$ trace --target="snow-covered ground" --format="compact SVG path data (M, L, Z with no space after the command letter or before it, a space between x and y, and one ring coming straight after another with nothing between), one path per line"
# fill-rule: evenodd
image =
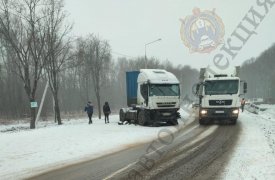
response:
M229 162L225 167L223 172L221 172L221 176L217 179L248 179L271 180L275 179L275 105L261 105L260 108L267 108L267 111L261 111L258 115L250 113L246 111L240 115L239 121L241 128L241 133L239 139L231 156Z
M104 120L94 119L94 124L88 125L87 118L68 121L64 121L64 125L58 126L51 123L44 123L40 122L37 129L33 130L27 130L28 124L23 124L4 126L0 126L0 179L19 179L51 169L65 165L95 158L127 148L137 144L147 142L157 138L158 134L162 127L144 127L132 125L118 125L118 116L114 115L110 117L110 124L104 124ZM247 112L241 113L240 118L238 122L241 129L240 136L227 164L223 164L224 168L223 172L219 172L219 179L275 179L275 105L262 105L261 108L268 108L257 115ZM172 131L176 131L176 127L164 127L168 128ZM181 112L184 118L188 117L188 113Z
M0 179L20 179L29 176L72 163L75 163L92 159L130 147L134 145L151 141L157 138L159 131L164 127L144 127L132 125L118 125L118 115L111 115L109 124L105 124L103 119L93 119L93 124L88 125L88 118L68 121L64 121L63 126L58 126L51 123L38 123L38 128L34 130L27 130L28 124L21 124L4 126L0 126L0 142L1 146L0 151ZM189 114L181 110L181 115L187 119ZM170 125L170 127L165 127L174 132L178 129ZM183 126L185 122L180 121L180 126Z

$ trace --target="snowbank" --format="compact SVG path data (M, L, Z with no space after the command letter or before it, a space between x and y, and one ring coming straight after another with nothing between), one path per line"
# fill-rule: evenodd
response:
M247 112L241 113L239 121L241 128L242 128L237 145L233 152L229 162L219 178L217 179L268 179L273 180L275 177L275 105L262 105L261 108L267 108L267 111L262 111L257 115Z

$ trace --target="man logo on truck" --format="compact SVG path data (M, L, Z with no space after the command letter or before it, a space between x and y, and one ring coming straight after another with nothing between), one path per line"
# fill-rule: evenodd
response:
M217 100L216 103L222 105L220 104L225 104L225 101L219 100L221 101Z
M224 34L224 25L220 17L216 15L217 14L213 11L205 11L201 12L199 8L194 8L193 11L193 15L185 17L185 19L181 19L182 24L180 32L182 41L190 50L190 52L209 53L215 49L217 48L217 46L223 42Z

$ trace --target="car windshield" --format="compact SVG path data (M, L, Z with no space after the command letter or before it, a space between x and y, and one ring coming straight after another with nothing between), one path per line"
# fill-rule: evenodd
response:
M180 93L179 84L151 84L150 87L149 95L152 96L179 96Z
M205 95L210 95L227 94L237 94L239 85L239 81L237 80L215 80L211 81L206 81L205 84Z

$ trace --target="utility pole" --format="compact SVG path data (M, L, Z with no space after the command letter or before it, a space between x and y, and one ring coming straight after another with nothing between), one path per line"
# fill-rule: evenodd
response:
M44 91L42 97L40 105L38 111L35 121L35 127L36 125L36 124L38 120L40 117L40 116L43 106L46 94L48 89L49 83L49 81L47 81Z
M151 44L162 40L161 38L158 39L153 41L145 44L145 68L146 70L148 65L147 64L147 57L146 52L147 46Z

